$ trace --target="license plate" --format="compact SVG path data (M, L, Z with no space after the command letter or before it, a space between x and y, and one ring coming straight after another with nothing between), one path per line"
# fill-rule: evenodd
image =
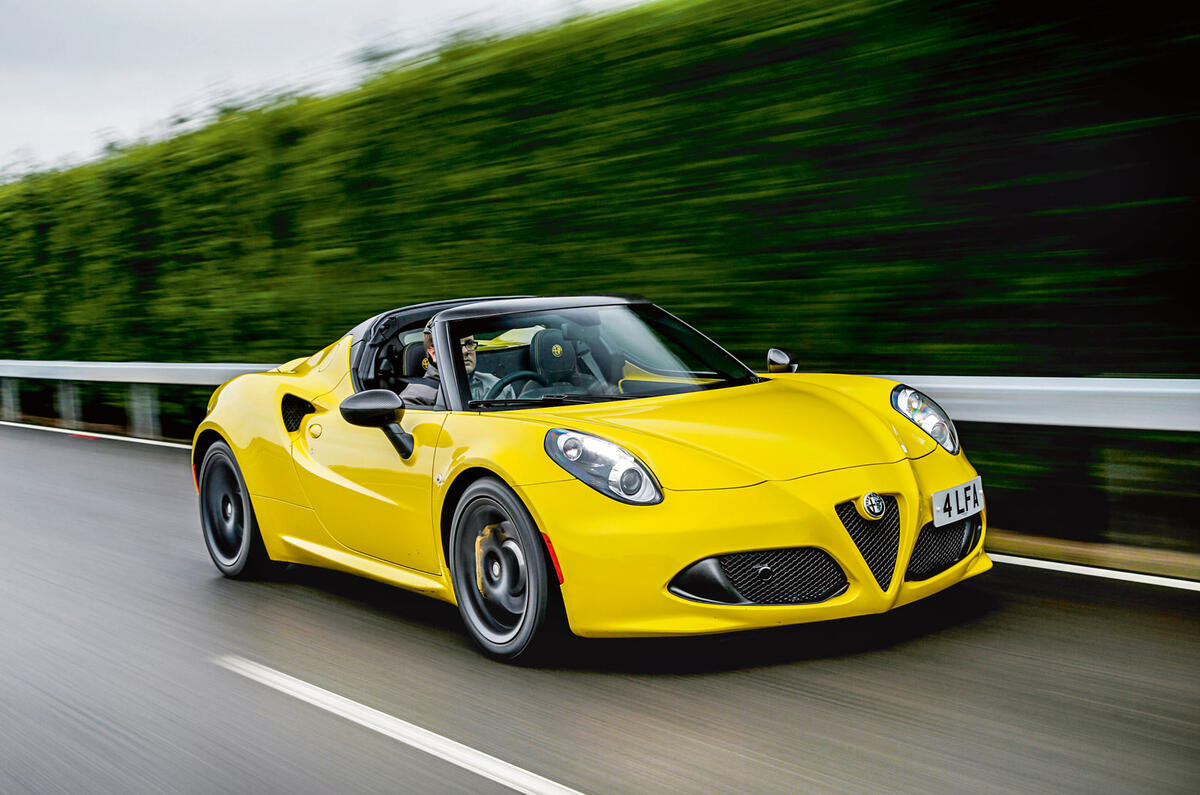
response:
M936 492L932 495L933 523L938 527L952 523L983 511L984 504L980 476L968 482L952 488Z

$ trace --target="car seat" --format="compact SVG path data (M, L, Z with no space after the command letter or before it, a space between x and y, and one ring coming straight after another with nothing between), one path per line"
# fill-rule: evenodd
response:
M400 357L400 348L394 343L390 343L383 348L379 356L373 385L368 382L367 387L391 389L396 389L395 379L399 372L401 364Z
M530 345L530 356L532 369L540 374L546 382L545 386L531 379L521 391L519 397L524 398L533 398L548 394L585 394L589 391L584 379L578 374L576 367L577 352L574 345L565 339L563 333L557 329L544 329L535 334Z
M423 340L418 340L404 346L402 374L407 377L423 377L430 363L427 354Z

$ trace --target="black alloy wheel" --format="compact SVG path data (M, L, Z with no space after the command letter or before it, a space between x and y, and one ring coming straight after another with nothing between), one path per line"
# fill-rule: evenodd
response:
M540 534L520 499L501 482L492 478L483 478L470 485L463 494L455 510L450 537L449 562L454 590L460 613L471 637L486 654L501 661L527 663L540 659L552 633L551 616L559 611L559 595L550 574L548 559Z
M238 579L250 579L262 576L273 566L263 544L247 488L232 452L227 444L222 441L213 444L206 453L201 465L199 477L199 503L203 533L208 551L218 569L227 577Z

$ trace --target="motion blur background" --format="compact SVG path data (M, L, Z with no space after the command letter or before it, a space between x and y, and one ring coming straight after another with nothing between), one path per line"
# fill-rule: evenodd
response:
M666 0L514 34L475 30L421 50L364 49L359 83L338 93L276 92L250 100L227 99L145 141L109 144L96 160L63 168L8 166L0 198L0 359L281 362L323 347L365 317L395 306L458 295L640 293L696 325L759 370L771 345L789 349L804 370L908 374L1196 377L1199 323L1188 277L1196 264L1198 102L1194 79L1200 48L1197 14L1142 6L1134 14L1042 4L851 0ZM991 524L1032 533L1199 551L1200 445L1195 434L961 424L964 447L987 483ZM189 439L209 390L163 390L164 436ZM99 429L126 425L125 389L92 384L84 388L84 421ZM20 404L32 418L53 416L52 384L22 380Z

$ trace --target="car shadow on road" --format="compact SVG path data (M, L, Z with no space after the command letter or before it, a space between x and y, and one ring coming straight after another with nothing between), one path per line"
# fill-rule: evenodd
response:
M851 657L892 649L910 642L928 639L974 625L998 607L999 595L970 581L910 605L881 614L759 630L698 637L598 640L573 637L552 665L569 669L629 673L713 673L824 659Z
M343 605L348 608L367 612L384 621L404 621L412 624L415 628L441 632L460 633L459 616L455 606L446 602L356 575L333 570L296 564L290 564L271 578L273 584L284 586L288 590L301 589L310 597L322 602Z
M662 674L711 673L868 654L970 627L998 608L1000 595L984 583L969 581L915 603L881 614L770 629L694 637L627 639L587 639L566 635L536 666L540 668L598 672ZM455 606L350 574L303 566L291 566L275 579L290 586L301 586L323 600L331 600L375 614L380 620L403 622L425 630L456 636L465 650L476 653L461 624Z

